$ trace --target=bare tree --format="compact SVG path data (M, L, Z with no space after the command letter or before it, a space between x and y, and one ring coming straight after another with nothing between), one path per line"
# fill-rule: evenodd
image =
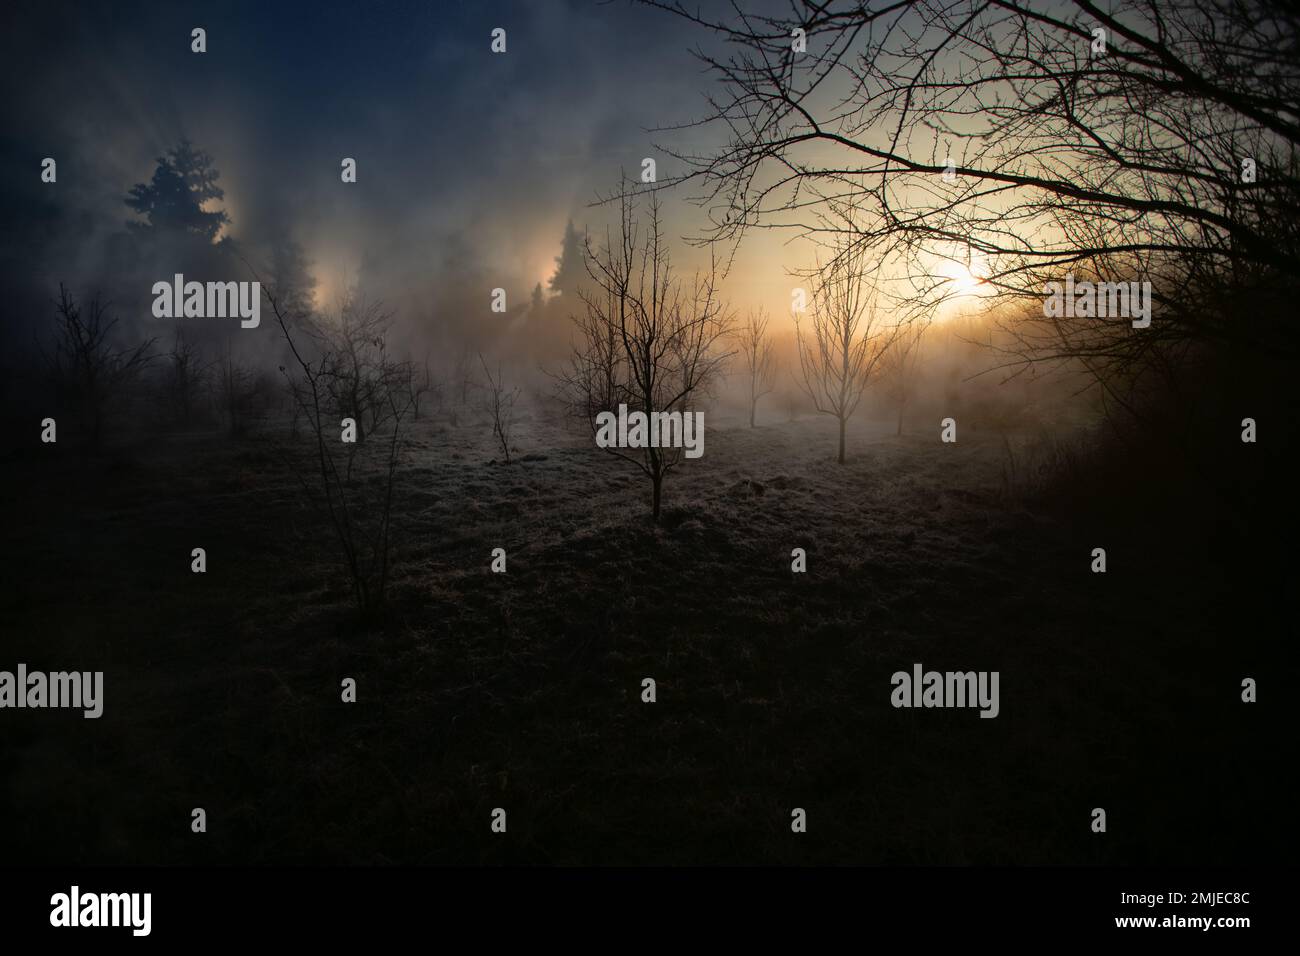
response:
M217 363L217 390L227 422L230 436L238 438L248 434L254 420L265 415L271 392L268 381L257 369L237 358L228 338L226 346Z
M119 320L107 316L109 304L93 297L84 311L69 291L60 283L56 308L58 317L51 350L42 349L46 370L54 387L56 401L71 408L80 416L88 434L89 447L97 450L101 444L106 414L152 361L154 338L132 347L118 348L112 344L112 333Z
M433 377L430 360L430 349L425 349L422 362L417 364L412 358L407 361L408 373L407 378L414 420L419 421L421 414L421 398L427 394L434 398L436 407L441 395L441 386Z
M704 122L724 137L719 146L681 156L714 218L707 237L734 241L750 228L777 228L824 236L842 227L817 215L830 203L852 201L865 213L853 227L864 240L878 242L924 286L936 248L957 246L988 264L986 282L1005 300L1025 299L1025 315L1040 315L1045 284L1073 271L1081 281L1150 280L1159 320L1145 332L1095 315L1020 325L1013 358L1026 361L1080 360L1105 388L1135 371L1182 364L1189 343L1295 358L1300 347L1289 313L1300 283L1300 73L1295 69L1300 17L1289 0L1135 0L1117 5L1075 0L1046 5L1025 0L911 0L869 5L856 0L798 0L756 9L724 4L716 17L680 0L643 0L695 23L710 37L698 50L721 87ZM914 304L923 313L955 289L938 280ZM806 32L806 50L791 43L794 28Z
M477 384L474 380L473 371L473 360L474 354L467 344L458 354L452 374L452 380L459 394L459 404L464 407L468 402L469 394Z
M413 401L401 367L378 377L385 387L366 393L367 401L386 405L379 420L388 430L385 442L370 441L364 444L340 442L337 415L340 383L347 380L339 371L354 361L350 351L340 356L338 349L349 350L349 338L318 332L308 339L318 352L314 356L305 343L296 340L291 329L304 323L307 317L295 313L291 306L281 303L273 286L264 283L261 288L276 318L296 368L279 367L293 397L311 428L317 484L313 488L302 475L298 475L311 501L327 516L349 575L354 601L362 617L372 617L382 609L389 582L393 502L398 462L402 447L403 425ZM377 482L355 481L352 474L362 448L366 449L381 479ZM386 344L382 341L371 344L380 355L386 353Z
M921 343L929 323L919 317L914 317L899 329L880 360L880 375L887 383L897 406L897 418L896 435L903 435L905 413L912 396L921 353Z
M164 386L168 401L174 412L177 421L186 426L192 423L201 397L205 393L213 363L204 362L202 352L196 344L185 338L182 330L178 327L172 346L166 357L167 365Z
M877 303L876 286L871 274L875 262L869 261L870 247L859 240L847 239L832 247L832 257L816 271L812 305L811 334L805 334L804 326L796 314L796 336L800 366L799 383L818 413L834 416L838 423L838 463L845 463L846 425L857 409L874 370L899 333L900 325L889 325Z
M631 234L630 209L623 207L622 246L616 248L608 237L601 264L590 263L586 266L603 280L594 291L575 286L575 294L584 307L583 311L571 316L576 331L569 366L559 377L560 391L574 413L590 422L594 432L596 416L603 411L615 409L621 401L626 401L627 362L622 329L630 303L635 238ZM587 258L590 239L585 237L583 249L584 263Z
M490 416L493 424L493 436L501 448L507 465L511 463L510 442L514 419L514 408L520 393L519 387L506 388L499 363L495 377L480 353L479 358L485 379L485 389L484 408Z
M574 317L576 334L570 363L558 377L560 389L573 413L586 421L594 434L598 431L597 416L626 404L629 413L689 413L690 406L709 394L731 352L722 352L722 344L732 332L732 319L719 294L720 270L715 259L688 284L676 276L663 238L658 200L652 197L648 211L649 224L642 234L636 222L634 200L625 187L617 196L618 227L598 250L587 239L585 257L593 288L578 293L585 310ZM649 447L638 449L608 447L605 451L636 466L651 481L653 521L659 520L664 479L683 457L681 447Z
M223 411L226 417L230 436L235 437L242 435L246 430L246 417L243 413L246 403L245 396L248 389L249 372L234 359L228 343L218 362L218 391Z
M330 409L341 417L352 417L356 421L358 442L363 442L370 433L379 429L393 412L392 392L405 388L411 377L410 365L393 359L387 352L387 340L394 316L381 303L366 298L354 287L341 295L335 314L318 317L308 326L316 342L318 354L328 363L321 368L320 383L328 396Z
M755 427L757 402L774 389L776 368L774 345L768 332L769 318L763 310L757 310L750 313L737 334L739 349L747 379L750 429Z

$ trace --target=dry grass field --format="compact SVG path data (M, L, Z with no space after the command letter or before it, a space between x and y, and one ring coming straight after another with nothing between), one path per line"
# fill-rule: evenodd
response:
M704 457L683 463L666 484L663 520L649 523L649 481L596 449L542 405L529 405L516 429L512 464L497 461L488 429L470 412L415 422L395 482L393 577L382 617L358 620L329 527L302 489L311 479L310 446L274 422L240 442L201 432L129 443L98 458L21 456L6 465L3 632L7 661L105 672L105 716L90 722L69 711L10 711L0 743L0 803L8 858L70 862L1027 863L1250 863L1283 853L1264 822L1277 794L1255 787L1285 763L1256 710L1239 704L1239 681L1274 653L1279 639L1239 588L1259 569L1213 561L1214 531L1188 521L1183 535L1025 493L1008 478L1009 449L1029 447L1030 436L969 429L955 445L870 420L851 427L848 464L834 463L834 423L810 418L746 428L740 417L711 419ZM889 675L918 663L941 670L999 670L1001 715L986 721L974 710L894 710ZM508 810L508 837L493 837L487 824L493 807ZM1092 575L1089 553L1104 542L1110 571ZM1110 814L1105 838L1088 831L1095 806ZM792 837L791 808L807 809L808 833ZM191 808L206 808L208 833L190 833ZM190 573L191 548L207 550L207 574ZM794 547L807 549L807 573L790 572ZM357 703L340 701L344 677L358 681ZM488 570L495 547L507 551L507 573ZM641 702L642 678L657 681L657 703Z

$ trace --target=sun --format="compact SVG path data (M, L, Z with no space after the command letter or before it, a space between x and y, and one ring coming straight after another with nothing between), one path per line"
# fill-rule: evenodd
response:
M985 294L988 290L988 286L980 274L982 270L973 263L969 265L959 261L946 259L939 263L935 270L936 277L946 279L942 291L947 296L977 296Z

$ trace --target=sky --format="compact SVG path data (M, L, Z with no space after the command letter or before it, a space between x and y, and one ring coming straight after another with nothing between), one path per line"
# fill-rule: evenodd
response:
M111 286L104 249L132 215L122 201L132 184L148 181L158 157L185 137L214 158L231 222L223 234L254 246L288 236L302 244L318 282L318 298L327 299L362 276L396 306L427 317L481 286L504 286L516 302L552 273L567 220L597 227L608 213L589 204L655 155L660 179L678 170L654 143L683 146L684 136L651 130L701 115L711 81L688 50L700 37L680 19L621 0L536 0L532 2L192 3L38 3L5 14L12 23L1 41L7 114L0 140L7 231L0 244L10 331L51 296L59 283ZM741 254L731 285L747 303L782 308L792 284L761 238ZM669 235L693 234L696 213L684 192L666 208ZM46 155L58 159L58 185L40 183L40 163ZM357 159L357 184L340 182L342 158ZM207 31L207 53L191 52L191 29ZM491 31L507 30L507 53L491 53Z

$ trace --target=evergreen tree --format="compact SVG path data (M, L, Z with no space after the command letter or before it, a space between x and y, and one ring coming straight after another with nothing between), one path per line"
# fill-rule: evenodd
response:
M561 256L556 258L556 271L549 281L549 288L556 293L563 294L575 292L587 277L584 261L585 254L583 237L575 228L571 219L567 225L563 241Z
M206 242L213 242L222 226L230 221L224 210L204 211L204 203L224 198L224 191L217 185L218 173L207 154L197 150L187 141L182 141L179 145L157 160L157 166L149 184L139 183L133 186L125 202L134 211L145 218L146 223L134 222L128 224L135 229L189 234L202 237Z
M313 304L313 292L317 282L310 271L312 266L300 244L288 237L274 244L272 251L272 259L269 277L272 292L276 297L282 312L291 316L302 316L311 313Z

